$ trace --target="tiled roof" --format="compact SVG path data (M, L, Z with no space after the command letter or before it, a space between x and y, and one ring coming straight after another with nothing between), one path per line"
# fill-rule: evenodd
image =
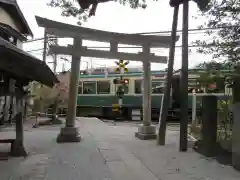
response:
M37 81L41 83L50 87L52 87L54 84L59 82L57 78L48 66L47 64L31 55L18 48L12 44L10 42L6 41L0 37L0 54L5 55L1 57L0 66L0 71L2 71L12 75L12 76L17 78L21 78L29 82L30 81Z
M9 11L10 14L14 16L14 18L18 19L21 23L24 28L24 30L23 34L24 34L28 35L33 36L33 34L23 14L16 0L0 0L0 6L3 5L7 11Z

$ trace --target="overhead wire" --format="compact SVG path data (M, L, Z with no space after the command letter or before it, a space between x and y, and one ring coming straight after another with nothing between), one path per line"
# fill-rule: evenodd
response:
M240 27L240 25L234 25L232 26L227 26L215 27L209 28L211 27L205 28L197 28L189 29L188 32L196 31L200 31L213 30L217 30L226 28L239 27ZM149 32L135 33L136 34L144 35L157 34L167 33L171 33L171 30L166 30L168 31L163 31ZM177 33L182 32L182 30L177 30Z
M190 34L197 34L206 33L201 31L211 30L217 30L225 28L238 27L240 27L240 26L222 26L224 27L207 28L201 28L189 29ZM166 31L162 31L150 32L134 33L137 34L144 35L159 34L170 33L172 32L168 30ZM89 47L87 48L95 49L99 48L100 49L110 48L111 47L103 46L95 46L97 47L92 46L94 47ZM121 46L117 48L123 49L136 48L143 48L141 47L135 46L131 46L121 47ZM44 38L36 38L38 39L29 40L24 43L39 41L40 40L44 40ZM38 48L40 49L36 49L25 51L29 53L31 52L40 51L44 49L42 48ZM201 47L203 46L197 45L190 45L187 47L192 48L196 48ZM54 40L57 38L53 36L51 36L47 39ZM152 49L158 49L161 47L152 47ZM180 46L174 46L177 48L182 48L181 44ZM178 33L182 32L182 30L177 30L177 34ZM209 47L211 46L215 46L213 45L209 45Z
M220 27L208 28L196 28L190 29L187 31L191 32L198 31L215 30L223 29L225 28L240 27L240 25L238 26L224 26ZM164 31L147 32L135 33L132 34L147 35L161 34L165 34L163 33L167 34L171 33L171 30L166 30ZM32 39L25 42L23 43L28 43L41 40L44 40L44 38L39 38L35 39ZM178 33L182 32L182 30L177 30L177 34ZM50 37L49 38L53 39L56 37ZM205 33L203 32L198 32L201 33Z
M97 48L102 49L106 49L111 47L108 46L90 46L86 48L93 49L99 49ZM121 46L117 48L122 49L132 49L141 48L143 47L137 46L129 46L123 47ZM197 45L190 45L187 47L192 48L196 48L201 47L203 46ZM26 52L30 52L39 51L43 50L43 48L39 49L35 49L26 51ZM161 49L161 47L151 47L151 49ZM175 48L182 48L182 47L180 44L179 46L175 46ZM209 47L213 47L216 45L209 45Z

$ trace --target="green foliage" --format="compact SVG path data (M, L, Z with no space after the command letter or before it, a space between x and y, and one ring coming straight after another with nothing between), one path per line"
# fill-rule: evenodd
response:
M68 17L72 16L73 17L78 18L78 25L79 25L83 24L81 23L87 21L90 9L86 10L81 9L77 1L78 0L49 0L49 1L48 5L51 7L60 8L62 11L62 16ZM145 9L147 6L145 0L112 0L122 5L128 5L129 7L134 9L141 8ZM156 0L151 0L154 1L158 1Z
M232 75L232 67L228 65L230 64L224 63L219 63L215 61L210 61L212 62L205 63L201 63L196 66L197 69L201 69L204 71L199 72L200 76L200 77L198 80L199 85L202 87L206 88L206 91L209 92L224 92L225 86L225 80L231 73ZM212 90L208 88L210 84L216 84L216 89Z
M232 131L233 119L232 114L230 110L230 106L232 105L232 101L230 100L222 100L218 101L218 110L219 108L218 117L218 140L226 140L231 139Z
M239 15L240 11L240 0L212 0L209 5L209 10L203 13L200 13L200 15L205 17L208 19L200 28L204 27L216 29L214 30L210 30L206 31L206 35L212 37L212 40L206 41L202 40L198 40L194 43L202 47L198 49L198 52L205 54L212 54L214 59L223 58L227 62L233 65L240 61L240 25L239 27L240 21Z

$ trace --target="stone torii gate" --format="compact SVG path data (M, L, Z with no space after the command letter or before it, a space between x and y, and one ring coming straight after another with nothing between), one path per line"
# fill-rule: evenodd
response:
M171 41L171 36L156 36L148 35L148 36L133 34L123 34L103 31L81 27L62 23L43 18L36 16L36 19L39 26L45 28L46 33L62 38L73 38L74 40L73 45L63 46L50 46L50 53L68 55L72 55L71 70L68 109L66 121L66 126L62 128L56 142L79 142L81 138L75 125L77 101L77 88L79 79L80 63L81 56L101 58L112 59L121 59L139 61L143 62L144 74L144 83L143 106L143 124L141 125L136 133L136 137L143 139L156 138L156 127L151 125L151 79L150 60L154 62L167 64L167 56L156 56L150 52L150 47L156 47L169 48ZM82 40L87 40L105 42L110 43L110 51L105 51L89 49L86 47L82 46ZM142 52L138 53L134 53L118 52L118 44L125 44L129 45L142 46Z

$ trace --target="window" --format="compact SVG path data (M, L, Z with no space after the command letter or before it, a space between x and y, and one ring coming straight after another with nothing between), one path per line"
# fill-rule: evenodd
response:
M93 82L88 81L90 82L83 82L83 94L96 94L96 82L94 81L95 82L91 81Z
M115 85L115 92L117 92L119 87L120 86L122 86L124 90L124 94L128 94L129 92L129 85L128 84L126 85L122 85L124 86L120 85Z
M109 94L110 92L110 82L108 81L98 81L97 84L97 93L100 94Z
M188 86L191 87L196 87L197 85L197 81L193 79L189 79L188 82Z
M78 89L78 94L82 94L82 82L79 82Z
M135 80L135 93L137 94L141 94L142 90L142 80Z
M129 90L129 84L125 84L127 85L124 85L124 93L127 94L128 94Z
M152 81L152 93L155 94L159 94L164 93L164 82L158 81Z

